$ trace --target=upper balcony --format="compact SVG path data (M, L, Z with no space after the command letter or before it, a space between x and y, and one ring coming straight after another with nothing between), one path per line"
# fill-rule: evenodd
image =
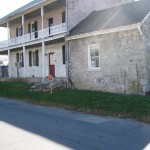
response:
M27 5L27 8L22 7L23 11L20 9L13 12L8 16L5 17L0 20L0 26L5 27L7 27L8 31L8 40L0 42L0 51L20 46L22 44L30 44L49 40L64 37L67 31L66 16L66 1L64 0L55 0L51 1L42 1L42 3L35 5L31 6L28 10L29 5Z
M31 33L26 34L24 35L9 39L9 40L4 41L0 42L0 49L2 49L6 48L20 44L21 44L34 41L47 38L56 36L67 32L67 30L66 23L63 23L59 25L55 25L51 27L43 29L44 30L35 31Z

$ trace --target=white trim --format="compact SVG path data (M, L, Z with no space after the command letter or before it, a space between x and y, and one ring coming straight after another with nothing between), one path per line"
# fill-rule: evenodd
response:
M150 11L144 18L141 22L141 25L145 23L144 22L148 19L149 16L150 18Z
M24 79L26 76L26 50L24 45L23 48L23 59L24 63L23 61L24 65Z
M99 35L112 33L117 32L129 30L138 29L138 26L141 24L140 23L136 24L135 24L124 26L113 28L101 30L87 33L76 35L64 38L66 39L66 41L78 39L83 38L94 36Z
M138 28L138 30L141 36L143 35L143 33L141 29L141 25L139 25Z

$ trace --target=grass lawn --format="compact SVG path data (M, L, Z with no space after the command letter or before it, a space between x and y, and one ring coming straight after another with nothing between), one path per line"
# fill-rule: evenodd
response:
M0 82L0 96L3 97L13 98L28 101L26 102L31 102L36 104L53 106L57 106L71 109L84 112L97 114L121 117L125 117L132 118L150 123L150 97L138 96L132 96L117 94L93 91L71 90L72 89L54 91L52 95L48 92L30 92L29 89L30 84L19 82Z

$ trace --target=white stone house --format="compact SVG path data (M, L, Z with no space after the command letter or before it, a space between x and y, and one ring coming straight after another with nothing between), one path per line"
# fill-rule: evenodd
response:
M116 5L124 3L124 0L107 0L103 1L95 0L91 0L87 2L87 0L35 0L30 3L18 9L4 17L0 19L0 26L8 28L8 40L0 42L0 55L4 54L8 54L9 64L9 76L14 78L18 77L29 78L39 78L44 79L50 74L57 77L68 77L68 59L67 50L65 47L65 37L69 34L70 30L80 22L92 12L92 11L107 8Z
M117 6L103 10L93 12L86 18L80 23L70 31L70 35L66 39L68 42L68 50L70 62L69 69L69 80L72 85L73 86L80 89L86 89L103 91L116 92L114 93L144 94L149 93L150 89L150 23L150 9L149 0L142 0L140 1L133 2L123 5Z

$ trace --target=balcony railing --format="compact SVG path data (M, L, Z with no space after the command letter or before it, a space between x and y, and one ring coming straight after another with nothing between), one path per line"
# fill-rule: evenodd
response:
M0 48L3 49L1 48L6 48L10 46L15 46L15 45L29 42L40 39L42 39L42 32L43 34L43 38L51 37L52 36L61 34L66 32L67 31L66 28L66 23L65 23L58 25L54 26L41 30L37 31L27 34L23 35L25 36L21 36L14 38L12 38L12 39L0 42Z

